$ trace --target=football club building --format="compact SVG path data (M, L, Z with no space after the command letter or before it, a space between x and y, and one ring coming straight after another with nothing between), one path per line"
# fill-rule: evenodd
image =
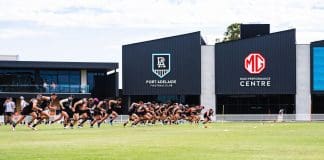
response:
M203 105L206 109L211 108L216 110L216 116L232 114L276 114L283 109L286 114L294 115L293 119L306 121L316 118L316 114L323 114L324 92L324 41L317 41L310 44L296 44L295 28L270 34L270 25L266 24L241 25L241 39L207 46L199 31L191 33L124 45L122 47L122 64L123 72L122 93L118 89L118 63L93 63L71 62L48 62L14 61L10 57L5 61L0 61L0 98L11 96L15 98L22 95L29 98L38 93L47 94L55 91L60 97L72 94L78 97L93 97L104 98L122 96L125 101L124 106L136 101L153 102L177 102L192 105Z
M241 39L233 41L218 43L214 45L206 45L199 32L192 33L142 42L122 46L123 62L123 92L128 98L128 102L141 100L146 101L164 102L169 100L186 104L200 104L206 107L215 109L217 114L277 114L281 108L285 113L295 115L295 120L311 120L311 113L324 113L320 105L323 101L324 82L320 76L322 59L324 45L323 41L315 42L310 45L296 45L295 28L270 34L270 25L266 24L241 25ZM310 50L314 60L310 61ZM310 62L312 67L310 70ZM312 77L312 84L310 82Z
M201 45L205 44L204 40L200 37L200 32L196 32L183 35L165 38L149 41L125 45L122 47L123 61L123 94L128 96L129 102L137 101L141 100L145 101L158 102L174 101L186 104L200 104L201 86Z

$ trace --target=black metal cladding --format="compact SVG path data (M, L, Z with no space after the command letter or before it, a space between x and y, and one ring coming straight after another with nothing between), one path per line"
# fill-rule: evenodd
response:
M240 27L240 35L241 39L251 38L254 37L258 36L267 35L270 33L270 24L241 24Z
M240 40L215 44L215 71L216 79L215 77L216 94L296 94L296 55L295 34L295 30L293 29L263 36ZM246 71L244 67L244 60L251 52L257 52L262 54L266 60L266 67L260 74L254 75ZM240 87L241 77L271 77L271 87Z
M94 86L94 90L92 94L92 96L96 97L100 99L109 98L114 98L119 96L118 87L118 72L117 72L107 76L94 76L95 85Z
M122 46L123 78L123 89L125 95L199 95L201 91L201 40L200 31L192 33L149 41ZM169 73L165 77L161 78L154 74L152 70L152 53L169 53L171 58L171 68ZM176 84L171 87L153 87L147 84L145 80L176 80Z

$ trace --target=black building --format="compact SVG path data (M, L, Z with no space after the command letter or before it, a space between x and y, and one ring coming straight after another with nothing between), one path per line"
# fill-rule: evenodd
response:
M260 114L277 113L279 109L284 108L286 113L295 113L296 77L296 56L295 29L285 31L262 35L239 40L215 44L215 88L217 100L217 114L237 114L256 113Z
M187 34L170 37L137 43L125 45L122 46L123 76L123 91L125 95L129 96L129 101L136 101L140 100L147 101L159 101L163 102L168 101L175 101L190 104L199 104L201 89L201 45L206 43L201 37L200 32L196 32Z

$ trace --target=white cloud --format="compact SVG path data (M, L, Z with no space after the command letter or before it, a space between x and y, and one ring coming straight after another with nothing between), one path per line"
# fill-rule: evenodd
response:
M121 25L131 27L170 27L179 26L184 27L189 25L194 26L203 26L207 27L212 26L226 25L235 21L244 22L271 22L277 25L285 24L309 26L313 25L305 22L313 22L310 17L323 17L324 9L313 9L323 7L323 2L312 0L293 0L287 1L275 0L271 1L255 0L236 0L216 1L212 0L190 1L176 1L176 2L161 0L141 0L137 1L131 0L111 1L91 0L87 1L63 0L39 0L19 1L5 0L0 2L0 8L1 12L0 17L1 20L19 20L32 21L40 25L60 27L110 27L110 25ZM72 11L66 12L70 9Z
M24 37L24 38L33 37L51 37L55 35L54 33L46 31L41 31L29 29L11 29L5 28L7 29L0 29L0 39L10 39Z
M0 53L19 53L22 60L80 61L118 61L121 65L121 45L137 42L200 30L208 44L213 44L216 38L221 38L227 26L233 22L252 23L270 23L272 32L293 28L297 28L297 43L308 43L312 41L324 39L324 1L319 0L198 0L0 0Z
M192 0L188 1L180 0L172 0L168 1L164 0L141 0L137 1L131 0L122 0L118 1L108 0L34 0L22 1L2 0L0 3L0 21L23 21L32 22L41 27L68 28L78 27L91 28L112 28L116 27L135 28L155 28L158 32L159 29L190 28L202 28L212 27L219 28L217 32L223 32L227 25L234 22L251 23L249 22L268 23L272 24L272 30L276 31L289 28L298 28L299 31L306 32L315 32L324 31L320 26L323 26L324 12L324 2L317 0L289 0L285 1L279 0L266 1L260 0L228 0L224 1L206 0ZM220 33L214 33L219 35Z

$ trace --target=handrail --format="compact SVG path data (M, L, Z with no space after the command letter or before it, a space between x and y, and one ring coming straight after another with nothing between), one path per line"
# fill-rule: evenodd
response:
M0 85L0 92L31 92L48 93L52 92L63 93L89 93L89 85L82 85L64 84L57 84L53 85L49 84L45 85L40 85L22 84L12 84L10 85Z

